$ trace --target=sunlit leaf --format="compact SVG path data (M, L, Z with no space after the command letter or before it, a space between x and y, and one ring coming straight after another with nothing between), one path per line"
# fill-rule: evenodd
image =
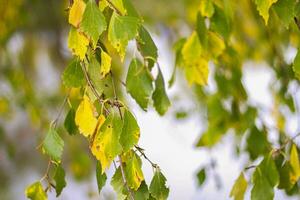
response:
M195 83L202 85L206 85L208 80L208 75L209 71L208 66L208 61L207 59L203 57L203 50L200 43L198 36L196 32L193 32L192 34L187 40L184 45L182 49L182 54L184 63L184 67L186 78L191 86L194 82Z
M293 144L291 149L290 156L290 164L292 171L290 177L290 181L293 183L297 182L300 176L300 168L299 157L297 148L295 144Z
M100 73L103 78L105 76L110 72L111 68L111 58L106 52L102 50L101 53L101 60Z
M89 43L89 40L82 34L78 32L75 28L71 27L68 37L68 46L72 53L80 58L80 60L83 60L87 51L87 47Z
M142 167L142 163L139 157L137 157L137 155L131 151L127 153L131 155L125 160L126 164L125 169L124 169L127 182L128 182L129 187L135 191L140 187L141 183L144 179L144 176L141 167Z
M80 133L87 137L91 136L94 132L96 128L97 124L97 120L94 114L95 110L95 108L91 101L90 101L89 97L85 95L83 99L77 109L75 117L75 122L79 129Z
M99 129L96 134L91 147L91 150L94 156L100 161L102 169L102 174L109 167L114 158L122 152L122 147L120 143L119 144L119 140L122 130L122 125L123 127L122 120L115 114L110 114Z
M200 2L199 9L201 14L203 15L201 16L207 17L211 17L213 15L214 11L214 6L212 1L210 0L203 0L201 1Z
M135 38L138 34L138 30L140 25L140 21L139 19L135 17L125 16L120 16L116 13L114 12L111 18L108 31L108 39L112 45L117 51L120 55L122 61L124 58L126 49L128 42L129 41Z
M82 19L82 18L86 5L83 0L74 0L74 2L70 9L69 14L69 23L76 27L78 27Z
M25 193L26 197L32 200L48 200L47 195L43 189L43 188L40 182L38 182L40 181L36 182L26 188Z
M245 178L243 173L241 173L238 178L235 182L230 193L230 197L233 197L234 199L235 200L242 200L244 199L244 195L246 191L247 187L247 182Z
M254 0L255 3L257 7L257 9L259 13L263 18L265 22L266 26L268 24L269 14L269 10L274 3L278 1L276 0Z

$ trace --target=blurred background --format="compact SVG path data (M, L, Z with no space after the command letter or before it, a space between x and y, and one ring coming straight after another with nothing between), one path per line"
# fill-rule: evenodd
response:
M167 92L173 105L164 117L160 117L151 107L148 112L142 111L121 86L117 85L123 100L127 102L135 115L141 129L141 138L139 144L151 160L159 165L166 177L170 188L170 199L178 200L183 199L199 200L228 199L231 188L239 174L244 168L261 160L249 144L249 136L253 126L258 127L259 131L267 132L267 141L278 147L286 137L295 135L300 131L298 110L299 94L299 82L295 79L291 66L297 51L299 40L299 31L292 21L288 29L282 24L275 10L271 10L269 25L265 26L263 21L256 10L255 4L251 0L216 1L216 5L226 2L234 10L231 23L231 48L218 64L210 62L210 71L208 87L188 86L180 67L176 72L175 84ZM67 46L67 36L70 27L67 22L69 1L55 0L0 0L0 200L25 199L24 190L26 186L42 177L47 168L48 158L37 148L44 138L50 123L57 115L67 93L61 82L61 75L72 56ZM174 43L180 38L189 36L195 27L195 18L199 4L199 0L131 0L144 20L145 25L150 31L159 51L159 60L166 84L174 72L175 60ZM95 173L95 160L90 154L87 141L79 134L72 136L67 133L63 126L63 122L67 109L65 109L59 121L59 132L65 142L62 164L66 171L67 186L58 199L99 199L97 188ZM113 69L121 80L125 80L129 59L121 63L117 57L113 62ZM274 199L300 199L298 188L292 192L276 191ZM107 182L100 199L117 199L108 181ZM143 168L148 184L152 177L152 168L144 161ZM201 169L205 169L207 179L200 186L197 174ZM128 47L128 58L136 53L135 43L131 42ZM49 199L56 199L54 191L49 193ZM113 174L114 168L107 171L110 178ZM204 139L208 134L210 138L208 142ZM248 181L252 174L246 174ZM246 195L247 200L250 196L249 190Z

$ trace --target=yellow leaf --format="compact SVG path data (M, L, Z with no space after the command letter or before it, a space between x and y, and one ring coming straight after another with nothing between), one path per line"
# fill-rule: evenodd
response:
M76 113L75 118L75 122L79 129L80 133L87 137L91 136L94 132L97 126L97 122L98 122L95 116L94 115L94 111L95 109L89 98L85 95L82 101L78 107Z
M82 19L82 18L86 5L83 0L75 0L71 8L70 7L69 18L69 23L76 27L78 27Z
M100 161L102 168L102 173L109 167L113 159L122 152L122 147L119 142L119 138L122 130L122 120L112 114L108 116L108 117L104 122L102 126L101 126L96 134L91 147L92 154Z
M200 1L199 9L202 16L207 17L211 17L214 13L214 8L213 4L211 0L204 0Z
M76 29L71 27L68 38L68 48L72 50L73 54L79 56L80 60L83 60L87 51L87 45L89 44L89 40L82 34L77 31Z
M234 199L235 200L242 200L244 199L244 195L246 191L247 187L247 185L248 185L243 173L242 171L240 175L238 178L235 182L230 193L230 197L233 197Z
M208 81L208 77L209 71L208 66L208 62L206 59L200 58L198 58L200 59L196 62L190 65L185 67L185 72L186 78L189 84L191 85L194 83L201 85L206 85Z
M111 58L106 52L102 50L101 53L101 66L100 73L102 77L105 77L106 74L110 72L111 66Z
M295 144L293 144L292 147L290 155L290 162L292 170L291 177L290 175L290 180L292 183L296 183L298 180L300 176L300 169L299 158L297 148Z
M255 0L255 2L257 6L257 10L258 10L260 15L262 16L264 20L266 25L268 24L269 14L269 10L273 3L274 4L278 0Z
M129 187L133 189L135 191L139 188L141 184L144 179L144 176L142 170L142 163L139 157L132 151L131 151L124 155L126 157L123 160L126 164L124 168L125 174Z
M215 58L222 54L225 48L225 44L223 40L215 33L210 31L209 33L208 31L208 53L210 53L212 57L216 57Z
M204 54L200 41L196 32L193 32L192 34L187 40L182 49L182 53L186 78L190 85L194 83L202 85L206 85L208 80L208 75L209 71L208 66L208 59L207 59L203 57L203 52Z
M99 8L102 13L106 7L109 6L109 5L106 0L100 0L99 3Z

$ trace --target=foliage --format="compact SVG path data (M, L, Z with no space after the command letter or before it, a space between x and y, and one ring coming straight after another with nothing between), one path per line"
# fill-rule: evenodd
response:
M7 1L6 9L0 8L3 14L0 18L0 43L4 45L0 50L0 76L9 87L14 99L0 92L0 115L6 118L16 105L27 112L32 122L44 132L48 129L39 147L49 160L46 172L42 179L28 186L25 192L26 197L32 199L47 199L47 193L53 186L58 197L66 186L63 154L75 155L70 164L74 176L80 179L87 176L92 162L88 155L94 155L98 188L99 194L107 182L107 169L113 166L115 170L110 182L116 192L119 199L152 199L163 200L168 198L169 192L168 183L159 166L150 160L138 144L141 133L138 121L128 105L123 95L128 93L140 108L145 111L154 108L161 117L166 114L171 106L176 107L176 102L168 96L163 71L158 61L159 51L147 27L159 22L169 26L172 36L169 42L174 44L175 64L169 87L183 82L186 90L193 91L193 96L189 96L197 103L190 109L205 115L207 126L196 142L196 148L211 149L218 145L226 135L234 135L234 144L237 150L236 155L247 154L248 160L235 182L229 196L236 200L243 199L247 190L251 192L251 199L273 199L275 190L280 189L291 195L299 195L300 164L296 139L300 135L299 130L292 132L287 128L286 122L291 114L299 117L296 94L299 88L300 68L300 51L292 62L287 59L286 53L289 48L299 49L300 19L300 2L296 0L202 0L161 1L155 0L151 3L155 8L141 1L135 0L71 0L68 5L59 1L52 2L49 11L37 9L46 7L43 3L26 0ZM68 34L66 45L73 56L65 58L60 51L64 47L57 45L51 52L53 59L60 66L66 66L61 77L63 85L56 94L56 99L49 94L44 97L34 91L40 82L33 83L30 78L37 73L35 67L36 45L36 37L28 32L27 27L39 33L49 30L61 34L67 29ZM264 63L273 74L273 79L270 87L273 103L271 108L259 105L249 98L243 79L245 62L256 66ZM15 32L22 35L24 42L22 53L10 53L9 40ZM197 174L199 188L203 186L209 177L209 171L217 164L213 162L201 168ZM151 183L146 182L142 169L143 160L149 162L154 171ZM70 137L79 138L77 142L87 141L90 152L87 154L80 146L68 147ZM53 111L61 101L62 93L67 95L57 117L50 123L48 111ZM63 126L70 135L63 135L64 130L59 123L62 112L67 110ZM132 40L136 46L134 55L127 47ZM265 119L265 110L275 126L270 125ZM177 112L178 116L188 117L191 113ZM29 7L38 12L23 12ZM127 78L122 82L122 72ZM53 15L50 20L48 12ZM51 173L51 169L55 169L55 173ZM166 11L166 5L171 8ZM153 16L153 10L158 13ZM214 85L214 90L208 87Z

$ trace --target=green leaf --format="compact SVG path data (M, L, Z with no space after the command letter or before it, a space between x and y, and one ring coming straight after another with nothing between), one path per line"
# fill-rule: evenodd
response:
M114 190L117 194L117 199L120 200L124 200L126 197L127 196L123 194L124 189L125 189L123 180L121 170L119 166L117 170L116 170L114 175L113 176L111 180L111 184L114 189Z
M266 26L268 24L269 14L269 10L273 3L274 4L278 0L254 0L255 3L257 7L257 9L259 13L263 18L265 22Z
M212 1L210 0L203 0L199 2L201 3L200 4L199 9L202 16L207 17L211 17L213 14L215 10L214 11L214 6Z
M140 18L139 14L138 13L134 7L131 1L132 0L123 0L123 4L128 16L137 17L135 18Z
M138 48L144 58L147 60L148 64L148 68L151 70L155 63L158 57L157 48L150 34L142 25L139 30L139 39L137 40L138 42Z
M292 22L295 15L295 9L296 1L294 0L278 0L273 6L274 9L280 20L283 22L284 26L288 28L289 24Z
M36 182L26 188L25 193L26 197L32 200L48 200L47 195L43 189L43 188L40 182L38 182L40 181Z
M258 156L263 154L267 152L270 145L270 143L268 142L266 133L261 131L256 128L258 127L253 127L250 129L250 133L247 139L246 140L246 148L250 155L250 158L253 160L257 158Z
M80 26L83 32L91 39L93 46L94 50L96 48L98 40L102 32L106 30L107 26L104 15L102 13L98 7L97 6L94 0L89 0L86 6L83 16L82 21Z
M138 34L138 30L140 25L140 21L139 18L128 16L120 16L116 13L114 12L111 18L108 31L108 39L112 45L117 51L120 55L122 61L123 60L125 55L126 48L129 40L131 40L135 38Z
M153 93L152 97L154 104L154 106L156 110L160 115L164 115L167 111L171 104L169 99L166 93L165 85L162 73L159 67L158 69L158 73L157 77L155 81L155 89Z
M136 192L134 192L134 199L137 200L150 200L149 198L149 194L148 187L145 181L142 181L142 182L140 186Z
M229 40L228 39L230 35L231 29L230 23L228 19L225 14L224 10L223 10L217 6L215 6L215 10L214 14L211 19L211 24L210 26L211 30L221 35L225 40ZM261 0L263 1L265 0Z
M123 148L123 151L126 152L130 150L133 146L137 144L140 137L140 129L135 118L130 111L126 110L125 109L124 115L124 119L122 131L120 138L120 142Z
M107 178L107 177L106 173L103 173L102 175L102 170L101 163L99 162L97 162L96 167L96 176L98 189L99 195L106 182Z
M265 156L265 157L261 163L260 163L258 167L262 173L267 179L272 187L274 187L279 184L279 176L274 160L273 160L271 155L267 155L269 156Z
M143 64L137 59L133 59L130 64L127 75L126 82L126 87L127 91L136 101L143 110L146 110L148 106L149 99L153 89L152 82L152 78L149 71L147 71L147 68L143 66Z
M158 200L166 200L169 194L169 188L166 187L166 179L162 173L161 173L159 169L156 169L154 176L150 184L149 190L152 196L156 198Z
M197 174L198 185L201 186L205 181L206 177L206 173L205 168L204 168L200 170Z
M64 71L62 75L62 79L63 83L66 87L73 87L77 88L82 86L86 83L84 75L82 70L81 65L79 60L75 58L71 62Z
M244 199L244 195L246 191L247 187L247 182L244 176L243 171L239 176L237 180L235 182L230 193L230 197L233 197L234 199L235 200L242 200Z
M103 122L105 123L101 126L99 131L97 132L92 145L91 149L94 156L100 161L102 169L102 174L109 167L114 158L122 152L122 147L119 142L119 138L122 131L122 125L123 127L122 121L118 116L117 114L113 113L108 116L108 118Z
M68 112L67 114L64 122L64 126L67 131L70 135L75 135L77 132L77 127L75 121L75 111L72 107Z
M273 186L274 188L279 182L279 176L275 163L272 158L272 155L267 155L263 160L256 168L253 174L252 181L254 186L253 187L251 191L251 200L272 200L274 196Z
M58 197L61 193L63 189L66 185L65 176L65 172L61 165L59 165L56 167L55 176L54 174L54 179L56 184L55 187L56 193L56 197Z
M199 40L200 40L201 45L205 48L207 47L208 39L208 32L205 22L205 18L203 17L198 13L197 16L196 32L197 32Z
M300 79L300 51L298 48L298 51L293 63L293 70L297 79Z
M60 162L63 151L64 142L58 134L55 129L51 127L48 132L43 142L43 151L54 161L58 163Z
M172 74L171 78L168 82L168 86L170 89L173 85L175 81L176 77L176 70L177 66L183 66L183 60L182 56L183 58L181 51L182 53L182 49L186 41L186 39L184 38L179 39L174 45L173 48L176 54L175 57L175 64Z
M255 171L253 177L253 185L254 185L251 191L251 200L273 200L274 196L274 193L273 188L270 184L265 176L263 176L262 172L258 169L256 170Z
M129 187L134 191L138 190L139 186L140 188L141 183L144 179L144 176L141 167L142 167L142 163L139 157L132 151L129 151L127 156L128 158L124 161L126 162L126 166L124 167L124 171L127 182Z
M89 40L82 34L78 32L75 28L71 27L68 37L68 46L72 53L80 58L80 60L83 60L87 51L87 47L89 43Z

